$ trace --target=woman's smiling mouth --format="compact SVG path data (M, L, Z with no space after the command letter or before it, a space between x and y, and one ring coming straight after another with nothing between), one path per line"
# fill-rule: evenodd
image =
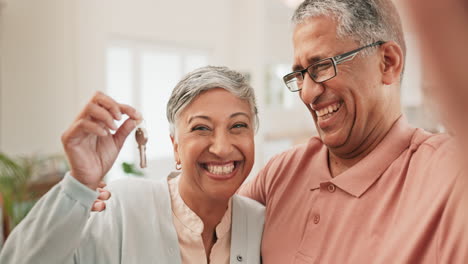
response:
M208 176L213 179L218 180L226 180L232 178L236 173L238 168L241 161L228 161L230 162L220 163L200 163L200 165L205 171Z

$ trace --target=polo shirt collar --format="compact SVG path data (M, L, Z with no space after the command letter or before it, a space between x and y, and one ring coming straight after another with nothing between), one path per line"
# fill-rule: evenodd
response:
M393 125L382 141L373 151L360 161L349 169L333 178L331 176L328 165L328 150L324 144L315 162L319 162L324 171L318 177L314 177L315 179L312 184L313 188L319 188L321 183L328 182L332 183L344 191L358 198L362 196L380 177L383 173L410 145L412 136L416 129L409 126L405 117L400 117Z

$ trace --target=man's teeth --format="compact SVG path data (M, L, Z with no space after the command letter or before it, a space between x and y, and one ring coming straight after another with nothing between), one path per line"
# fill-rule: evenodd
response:
M317 110L315 111L317 116L320 117L324 116L331 113L335 112L340 108L341 104L342 103L334 103L336 104L330 105L319 110Z
M213 165L209 164L206 166L208 171L213 174L226 174L233 173L231 172L235 169L234 162L231 163L223 165Z

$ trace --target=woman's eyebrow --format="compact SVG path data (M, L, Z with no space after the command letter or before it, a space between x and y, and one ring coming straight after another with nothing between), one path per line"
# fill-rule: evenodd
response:
M197 116L192 116L189 118L187 123L189 124L194 120L199 118L202 119L209 121L213 121L212 120L209 116L201 115L195 115ZM247 113L243 112L237 112L232 114L228 117L231 119L237 116L243 116L247 117L250 121L250 117Z
M203 119L209 121L211 121L211 118L207 116L201 115L196 115L198 116L193 116L189 118L188 123L191 123L193 120L198 118Z
M243 112L237 112L232 114L231 113L230 118L233 118L240 115L247 117L250 121L250 117L247 113Z

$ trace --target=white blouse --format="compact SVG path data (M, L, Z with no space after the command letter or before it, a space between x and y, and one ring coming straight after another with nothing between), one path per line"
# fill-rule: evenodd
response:
M209 263L216 264L230 264L231 232L231 199L228 204L228 208L220 223L216 227L216 234L217 240L213 246L210 253L209 262L207 262L205 249L202 238L202 233L204 225L200 217L193 212L185 203L181 197L178 188L180 176L168 179L169 189L171 200L173 220L177 234L181 253L182 263L194 263L205 264Z

